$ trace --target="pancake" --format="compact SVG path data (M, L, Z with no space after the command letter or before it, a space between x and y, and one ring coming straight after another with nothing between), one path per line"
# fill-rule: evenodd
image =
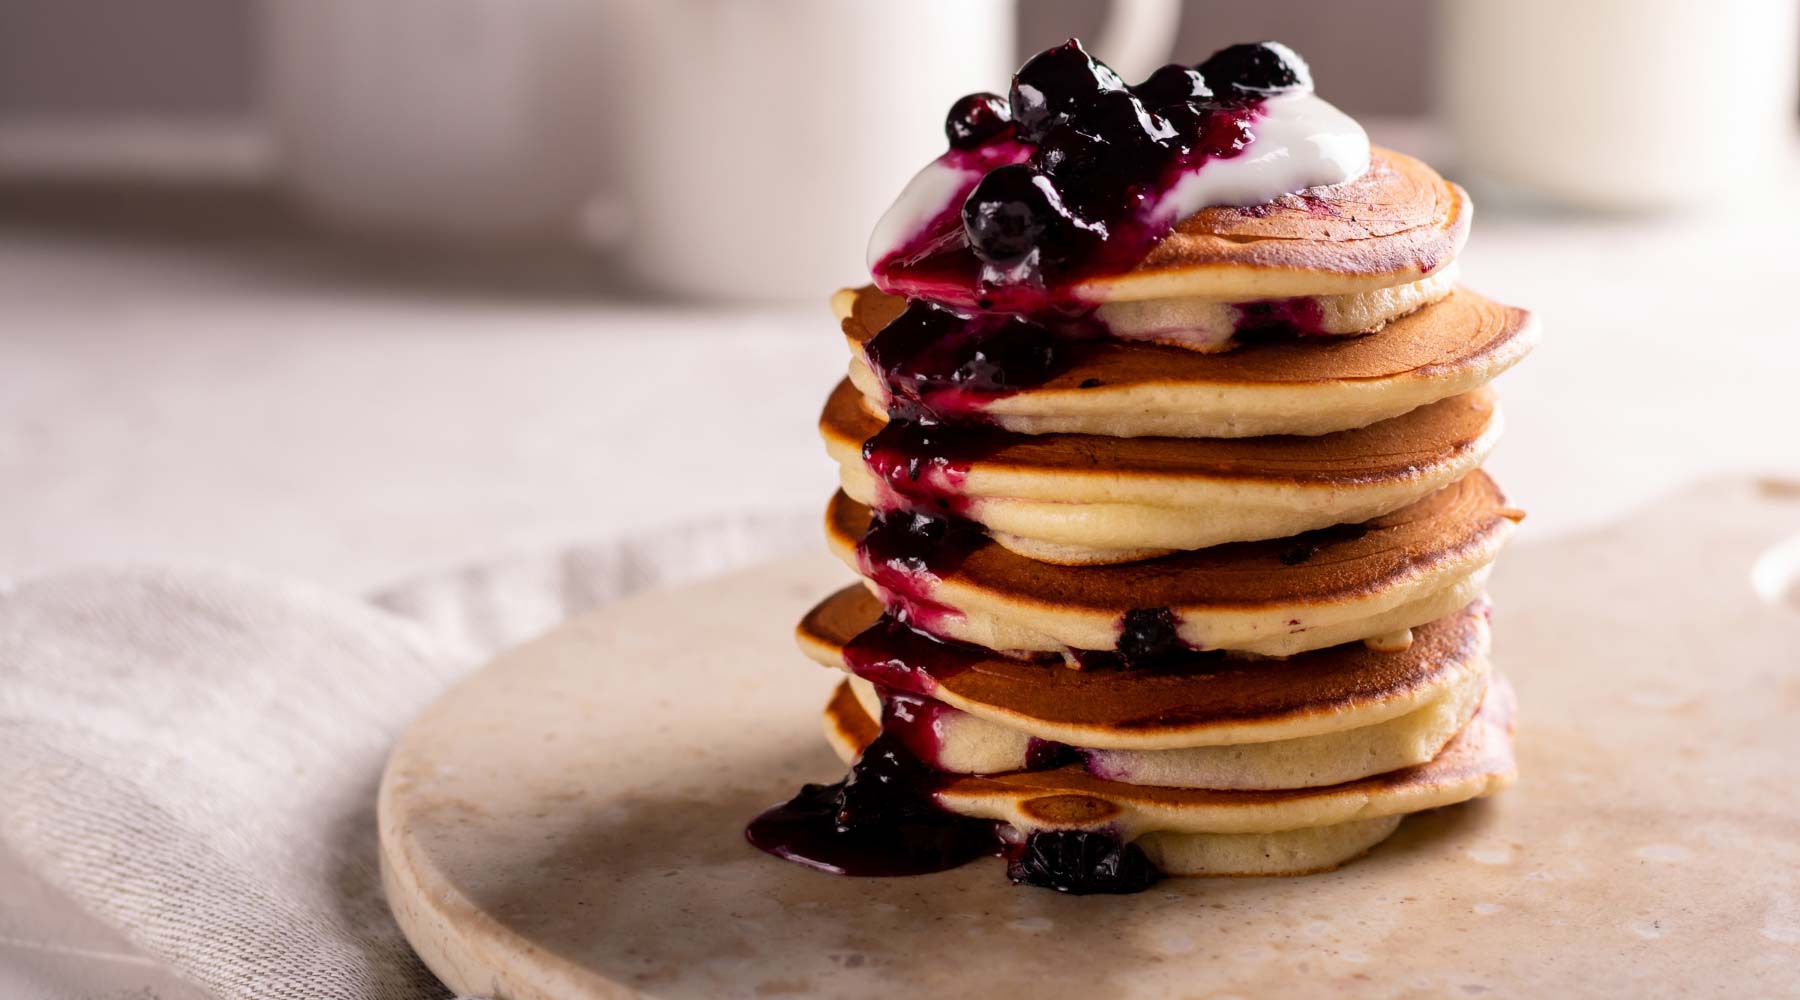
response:
M1182 789L1129 785L1094 777L1077 766L1000 775L948 777L933 798L947 812L1003 822L1019 840L1033 831L1101 828L1139 846L1168 874L1297 874L1330 868L1363 852L1392 832L1403 815L1493 794L1510 785L1517 775L1512 750L1514 697L1504 678L1495 677L1475 718L1429 763L1320 788L1250 791ZM879 731L875 720L864 710L847 684L840 685L825 710L825 733L835 752L848 764Z
M1457 672L1442 691L1411 712L1363 727L1275 741L1161 750L1107 750L1076 746L1060 752L1077 759L1091 775L1110 781L1171 787L1247 790L1303 788L1336 784L1423 763L1433 759L1474 714L1486 689L1487 669L1484 661L1477 669ZM943 705L933 705L930 739L911 749L935 770L957 774L997 774L1027 769L1046 750L1042 742L1026 733ZM880 696L872 683L853 676L848 683L870 718L881 717Z
M1302 337L1248 344L1224 354L1202 354L1171 347L1095 338L1070 345L1068 367L1040 386L980 400L981 417L1004 429L1021 433L1078 433L1114 436L1240 437L1279 434L1320 434L1364 426L1479 387L1524 358L1539 338L1537 324L1527 311L1500 305L1461 287L1444 299L1366 336L1343 338ZM904 309L904 300L867 287L838 293L832 304L852 349L851 379L877 412L885 412L885 397L860 348Z
M1207 208L1183 220L1129 272L1093 278L1077 287L1087 301L1104 302L1188 297L1240 301L1310 295L1338 295L1413 282L1446 266L1458 255L1468 236L1473 207L1466 193L1418 160L1390 150L1375 148L1367 172L1343 184L1312 188L1252 206Z
M1404 815L1393 815L1309 828L1261 834L1186 834L1151 832L1135 841L1153 865L1167 875L1197 877L1294 876L1325 873L1362 856L1397 831Z
M1403 651L1378 654L1355 642L1279 660L1206 656L1191 670L1074 670L1058 664L1017 659L971 647L940 645L905 631L880 644L880 671L865 670L874 681L927 697L1028 737L1086 748L1142 751L1283 741L1362 728L1402 717L1440 700L1469 679L1484 676L1489 637L1486 603L1477 603L1414 630L1413 643ZM862 588L849 587L821 602L800 621L796 636L805 655L825 666L849 670L845 646L876 621L881 605Z
M1069 298L1094 304L1188 297L1227 302L1244 302L1301 296L1345 295L1415 282L1450 265L1467 239L1473 209L1465 192L1414 158L1375 147L1367 171L1347 182L1310 188L1250 206L1206 208L1182 220L1130 269L1083 279L1071 288ZM940 272L908 273L904 267L882 273L883 286L893 294L919 295L948 304L971 306L981 297L972 282L946 281Z
M936 634L993 649L1052 652L1116 649L1126 613L1142 609L1167 609L1181 640L1191 647L1283 656L1409 629L1452 613L1478 598L1490 566L1520 518L1491 479L1479 470L1416 503L1358 526L1327 529L1312 536L1230 544L1122 565L1068 567L1044 564L1023 557L988 539L976 539L952 557L926 559L926 567L863 566L856 547L873 519L869 509L838 493L826 513L828 543L836 554L859 572L888 605Z
M1418 281L1344 295L1298 297L1252 303L1228 303L1196 298L1157 299L1105 303L1095 311L1095 317L1110 336L1121 340L1157 343L1198 352L1226 351L1240 344L1242 331L1254 330L1278 318L1300 323L1306 334L1318 336L1351 336L1369 333L1448 296L1455 286L1457 266L1453 263Z
M986 526L1002 544L1033 559L1069 564L1123 562L1178 550L1281 537L1344 523L1359 523L1406 506L1465 476L1479 465L1500 437L1502 419L1493 393L1486 388L1428 405L1372 426L1327 435L1220 439L1027 435L974 427L944 432L934 454L951 456L893 482L877 478L864 458L863 445L886 425L847 381L829 397L819 425L829 454L839 463L843 491L857 502L879 509L926 507L943 500L961 516ZM897 455L913 455L903 440Z

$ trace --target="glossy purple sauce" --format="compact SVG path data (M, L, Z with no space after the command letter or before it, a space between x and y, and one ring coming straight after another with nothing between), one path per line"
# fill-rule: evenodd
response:
M883 511L918 510L937 515L957 515L965 512L967 501L961 489L972 461L991 449L988 436L978 429L957 428L890 416L889 422L875 435L864 442L862 452L866 467L878 480L881 492L876 508Z
M889 612L914 627L930 631L946 617L959 617L959 613L932 600L929 595L941 573L952 571L973 550L985 542L985 535L977 525L960 518L905 511L877 512L857 549L858 565L864 576L876 585Z
M974 419L986 401L1046 382L1065 366L1067 334L1018 317L989 313L968 313L917 301L863 345L864 356L883 384L891 417L926 423L946 423Z
M852 674L884 688L926 697L934 696L941 682L964 672L982 660L988 654L974 647L939 638L912 626L894 614L883 614L876 622L846 643L843 653L845 664Z
M1286 299L1264 300L1236 304L1239 316L1236 326L1236 334L1271 332L1312 335L1323 332L1323 310L1317 299L1308 297Z
M1234 158L1252 143L1254 124L1264 113L1261 101L1249 101L1208 110L1179 124L1186 127L1176 143L1156 146L1122 172L1109 172L1106 184L1090 185L1078 195L1080 213L1097 226L1097 236L1085 242L1080 253L1054 263L1039 259L1008 267L983 261L970 246L961 217L962 203L975 186L975 178L898 248L874 262L875 285L891 294L967 309L1029 316L1085 314L1096 304L1082 296L1078 286L1088 279L1130 269L1181 220L1158 210L1162 197L1183 178L1212 160ZM1038 154L1039 146L1020 142L1010 132L995 141L984 162L994 165L1018 163ZM958 159L982 155L986 147L953 151L945 155Z
M882 732L865 749L844 780L829 785L807 784L793 799L764 811L745 828L749 843L778 857L833 874L860 876L897 876L933 873L953 868L979 857L999 854L1003 847L995 822L961 817L938 809L932 797L946 778L923 763L906 743L907 722L889 718L890 712L910 710L891 703L885 707Z

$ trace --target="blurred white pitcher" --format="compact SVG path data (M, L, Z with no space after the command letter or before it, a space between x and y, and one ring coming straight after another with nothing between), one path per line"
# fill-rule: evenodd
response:
M593 0L266 0L261 4L264 87L284 178L303 203L328 220L353 229L477 238L574 230L576 214L607 170L598 153L623 97L611 83L609 4Z
M1471 176L1581 207L1609 210L1715 205L1752 192L1792 155L1795 132L1797 5L1794 0L1443 0L1441 67L1443 101L1463 169Z
M605 99L629 102L630 116L619 140L624 168L627 266L642 282L670 293L712 299L819 299L837 286L865 281L864 246L875 221L915 171L943 150L942 121L951 102L967 92L989 90L1004 93L1016 60L1012 0L916 0L887 4L848 0L618 0L630 83ZM1165 59L1180 13L1179 0L1113 0L1107 25L1088 47L1130 79L1141 78Z

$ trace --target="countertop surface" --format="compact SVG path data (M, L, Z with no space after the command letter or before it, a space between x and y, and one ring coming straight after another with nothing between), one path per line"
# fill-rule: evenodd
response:
M155 190L98 197L79 188L42 191L0 188L0 581L81 564L135 562L224 563L355 591L492 556L612 536L723 510L819 506L836 479L812 429L818 408L846 361L824 301L749 309L680 306L619 295L603 260L563 251L525 251L500 257L357 248L295 230L255 192L222 198ZM1789 198L1747 214L1650 220L1482 215L1463 261L1463 280L1487 295L1535 309L1546 327L1543 347L1500 382L1509 430L1489 468L1529 515L1521 539L1548 539L1614 520L1687 482L1719 471L1800 474L1800 313L1787 301L1800 277L1800 212ZM73 975L116 947L74 919L28 920L50 897L21 874L0 874L14 891L0 913L0 982L31 985ZM124 978L157 979L144 959L124 956Z
M721 510L819 505L835 478L813 431L818 407L846 361L825 302L748 309L679 306L610 296L605 262L549 252L496 261L343 248L329 240L265 229L243 204L169 227L128 207L105 223L63 222L42 197L23 223L0 224L0 504L0 578L96 561L222 561L353 590L485 556L619 533ZM1487 295L1535 309L1546 328L1543 347L1500 381L1509 429L1490 467L1529 517L1526 538L1603 522L1710 471L1778 471L1800 467L1800 312L1785 302L1800 272L1800 211L1788 205L1743 217L1660 220L1479 217L1463 263L1463 280Z

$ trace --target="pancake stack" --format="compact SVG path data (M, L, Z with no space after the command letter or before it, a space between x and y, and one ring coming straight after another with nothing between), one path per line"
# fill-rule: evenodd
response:
M1486 576L1521 515L1480 467L1501 433L1500 407L1487 382L1525 356L1538 335L1531 316L1456 285L1455 260L1469 233L1467 194L1413 158L1376 148L1358 177L1242 207L1208 207L1182 220L1128 267L1078 275L1065 286L1086 308L1075 322L1033 320L1048 337L962 314L952 333L933 335L940 285L910 280L904 267L876 267L882 286L841 291L832 302L851 352L849 376L828 398L819 426L842 483L825 517L829 545L862 579L815 606L797 630L805 654L848 675L824 711L827 739L853 770L846 783L809 789L752 825L751 841L778 854L836 872L932 871L987 852L1005 855L1012 880L1072 892L1132 892L1165 875L1288 875L1327 870L1370 850L1409 814L1493 793L1513 781L1513 692L1490 667ZM830 815L835 838L799 834L808 811Z

